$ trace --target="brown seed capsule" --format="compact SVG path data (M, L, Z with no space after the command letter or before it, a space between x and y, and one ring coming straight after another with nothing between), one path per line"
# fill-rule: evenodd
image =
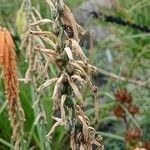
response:
M130 105L128 108L129 113L131 113L133 115L137 114L138 112L139 114L139 108L135 105Z
M125 113L125 112L121 106L116 106L113 110L114 115L117 117L124 117Z
M128 103L131 103L132 101L132 96L128 93L126 89L119 89L115 92L114 96L115 95L116 100L122 103L126 103L124 102Z
M139 139L142 135L142 133L140 129L138 128L135 128L131 129L127 130L127 131L125 135L126 142L127 141L131 142L129 141L134 140L135 140Z
M145 150L150 150L150 141L145 141L143 145L143 148L147 149Z

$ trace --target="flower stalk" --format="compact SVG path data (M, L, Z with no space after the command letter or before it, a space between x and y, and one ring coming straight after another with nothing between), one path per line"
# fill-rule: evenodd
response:
M25 119L24 112L21 105L19 95L19 86L17 73L16 64L16 60L15 47L11 36L9 32L9 31L4 28L0 27L0 65L2 66L3 70L3 76L5 88L5 92L8 105L9 118L13 132L12 130L12 139L14 146L14 148L15 150L19 150L21 146L21 141L23 137L23 127Z

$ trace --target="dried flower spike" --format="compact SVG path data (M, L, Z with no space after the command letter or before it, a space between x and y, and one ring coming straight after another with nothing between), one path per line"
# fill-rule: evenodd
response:
M82 95L82 91L85 84L89 86L94 95L95 99L95 105L99 105L96 96L97 89L93 85L90 79L93 66L88 63L88 59L83 52L83 51L79 44L80 37L84 31L77 23L73 15L68 7L60 0L54 2L50 0L46 0L47 4L50 6L52 15L52 20L43 19L37 18L34 14L30 17L30 28L27 32L28 36L25 41L27 42L26 50L29 66L26 75L28 75L26 79L30 79L37 91L39 95L43 92L43 89L48 87L53 83L55 84L52 96L54 117L52 118L56 121L47 136L51 137L57 126L63 126L70 135L70 145L73 150L77 150L78 148L86 150L91 150L93 145L96 145L99 149L103 149L103 146L101 144L101 138L97 135L95 130L90 126L90 122L88 118L84 113L81 108L85 105L84 96ZM49 67L51 63L55 65L59 73L56 78L50 79L49 73L47 72ZM53 25L50 31L42 31L39 25L42 23L46 23L50 21ZM38 99L35 104L37 104L36 107L38 107L39 111L44 111L41 105L42 105ZM42 79L45 74L46 72L48 80L41 85ZM98 107L96 107L96 119L98 119ZM44 74L41 75L41 73L44 69ZM39 72L39 67L41 69Z

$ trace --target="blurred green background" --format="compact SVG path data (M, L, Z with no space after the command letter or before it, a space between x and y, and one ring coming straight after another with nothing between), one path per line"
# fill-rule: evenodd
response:
M90 26L94 26L101 27L104 31L109 32L102 38L98 39L94 39L94 45L90 53L90 47L85 43L88 43L89 37L85 37L85 42L81 43L85 52L91 59L91 63L98 67L110 72L112 72L120 76L137 80L149 81L150 75L150 43L149 45L150 37L150 33L146 33L135 30L127 26L122 26L112 23L108 23L103 21L90 18L86 16L84 26L85 30ZM125 130L122 121L113 115L112 110L115 103L114 96L114 91L118 88L127 88L130 93L132 94L135 104L139 106L140 112L136 117L136 120L143 130L142 141L150 140L150 117L150 91L149 86L143 87L118 80L114 80L100 73L94 74L92 79L98 87L98 92L100 104L99 106L100 110L100 120L99 124L93 125L103 137L103 142L106 150L125 150L124 135ZM69 140L68 135L66 135L63 128L59 127L54 134L53 139L49 142L43 134L48 132L53 123L51 118L52 110L52 103L50 99L52 92L53 86L46 90L41 99L46 115L47 120L44 125L39 122L41 121L36 122L37 113L35 109L32 108L33 102L36 98L31 85L26 85L20 81L20 99L26 115L25 132L26 141L24 141L24 146L23 150L26 150L30 148L38 150L45 150L45 144L47 149L58 150L65 149L69 149ZM150 9L150 0L117 0L113 1L115 6L111 8L104 5L103 7L99 6L99 10L107 14L121 17L126 20L142 25L150 26L150 19L149 15ZM21 41L16 24L16 20L17 14L21 6L22 0L0 0L0 25L9 29L14 39L16 47L18 70L18 74L20 78L24 78L25 72L27 68L27 64L25 61L23 50L19 48ZM8 115L4 93L4 86L2 78L0 78L0 150L9 150L11 147L10 139L11 135L11 131L8 119ZM39 10L43 18L49 18L50 12L49 8L43 0L32 0L32 4ZM65 0L65 2L71 9L74 13L82 6L89 1L84 0ZM94 115L94 111L92 97L92 93L89 93L86 97L86 101L89 106L86 110L86 113L91 119ZM56 76L56 71L54 65L51 68L51 77ZM134 124L131 119L131 124Z

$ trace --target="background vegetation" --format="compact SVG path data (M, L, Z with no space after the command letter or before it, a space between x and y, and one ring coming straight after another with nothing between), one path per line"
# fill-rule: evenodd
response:
M149 45L150 37L150 33L141 32L133 29L127 26L121 26L114 23L108 23L100 20L90 19L90 24L95 24L100 26L112 32L104 38L95 43L92 49L83 46L87 55L90 55L91 63L98 67L110 72L114 73L119 76L123 76L127 79L131 79L145 81L147 82L146 86L141 86L137 84L132 84L126 81L123 81L119 79L113 80L110 75L104 75L103 73L99 72L93 75L93 80L98 88L98 92L100 104L99 106L100 110L100 120L98 124L94 125L99 133L103 136L103 143L105 146L106 150L125 150L125 137L124 139L125 128L122 120L114 116L113 112L113 108L116 102L115 100L114 93L118 88L126 88L131 94L135 103L139 108L139 113L136 117L136 120L132 118L130 123L135 127L135 121L143 130L143 134L141 141L150 141L150 127L150 91L148 82L150 78L150 43ZM41 130L42 123L36 121L36 113L32 107L34 98L32 86L20 82L20 94L21 102L26 114L25 131L25 135L27 139L27 144L25 141L25 150L28 145L38 150L43 150L43 146L44 142L48 142L45 137L45 141L41 142L41 138L43 133ZM9 29L13 36L15 42L16 48L18 67L18 73L20 78L24 78L24 75L27 68L27 65L24 59L24 53L22 49L20 49L20 36L16 24L16 16L21 6L22 0L0 0L0 25ZM116 9L112 10L103 9L104 12L108 14L122 17L124 19L138 24L150 26L150 19L149 15L150 9L150 0L117 0L117 5ZM10 141L11 131L8 119L7 109L4 94L4 89L3 80L0 78L0 150L6 150L10 149L11 145ZM63 128L58 128L50 144L49 149L57 150L62 149L66 149L69 145L67 136L65 136ZM42 96L42 101L47 118L45 133L47 133L52 125L51 115L52 113L52 105L49 97L53 93L51 93L53 86ZM49 17L49 10L43 1L33 0L33 5L40 11L42 16ZM90 92L86 96L86 100L89 105L86 112L87 115L92 118L94 114L94 110L92 107L92 97ZM76 10L78 6L87 1L81 0L71 0L73 1L66 0L66 2L72 10ZM51 76L53 77L57 74L54 66L51 66Z

